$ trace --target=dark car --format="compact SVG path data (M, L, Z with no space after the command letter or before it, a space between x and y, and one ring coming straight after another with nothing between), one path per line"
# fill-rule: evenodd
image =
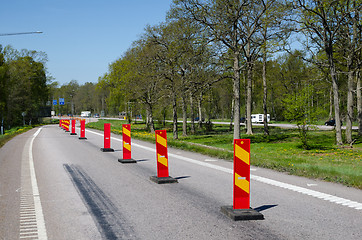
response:
M325 124L327 126L335 126L336 124L335 120L333 119L326 121ZM341 127L342 125L342 120L341 122Z
M199 117L197 117L193 120L196 121L198 122L199 121ZM204 122L205 120L203 117L201 122Z

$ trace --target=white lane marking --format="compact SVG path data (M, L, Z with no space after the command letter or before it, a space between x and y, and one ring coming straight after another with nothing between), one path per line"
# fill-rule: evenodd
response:
M340 205L349 207L358 210L362 210L362 203L361 203L347 199L316 191L294 185L285 183L267 178L262 177L250 174L250 179L261 182L266 184L275 186L297 192L327 201ZM185 157L170 153L169 152L169 157L173 157L188 162L202 166L221 171L227 173L233 174L233 170L231 169L219 166ZM134 143L132 145L155 153L155 149L144 146ZM103 136L103 134L87 130L89 132L98 135ZM112 139L118 141L122 141L122 140L112 137Z
M29 151L29 161L30 169L31 183L33 192L34 202L34 206L36 214L37 227L38 231L38 239L43 240L47 240L47 235L46 231L44 218L41 204L38 186L36 176L34 165L32 149L34 140L40 132L43 129L41 128L37 130L37 131L33 136L33 137L30 142Z

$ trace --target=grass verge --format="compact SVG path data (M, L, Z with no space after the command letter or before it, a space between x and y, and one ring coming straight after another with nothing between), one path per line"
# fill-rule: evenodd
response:
M33 128L33 126L24 126L22 127L16 127L9 129L11 130L6 130L4 135L0 135L0 149L3 146L10 140L14 137Z
M352 148L346 147L339 147L335 145L335 135L334 131L313 131L309 132L309 143L312 149L308 150L302 149L298 136L297 130L270 128L270 136L263 135L262 128L255 128L252 136L244 134L240 138L247 138L251 140L251 161L252 165L271 169L291 174L310 178L339 183L360 189L362 189L362 138L355 133L353 137L357 139ZM199 129L196 134L187 136L180 136L178 140L172 139L172 127L170 123L164 126L160 125L156 125L156 129L166 129L168 133L168 145L174 147L232 161L233 155L233 137L227 126L215 124L210 132L205 129ZM155 142L154 135L145 130L145 124L132 124L132 138L143 140L151 142ZM126 123L125 121L113 120L98 120L100 121L87 124L87 127L103 130L103 123L111 123L113 133L122 134L122 124Z

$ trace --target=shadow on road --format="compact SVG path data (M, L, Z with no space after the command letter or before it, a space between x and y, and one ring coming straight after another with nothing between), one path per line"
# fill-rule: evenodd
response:
M190 178L192 176L181 176L180 177L176 177L174 178L178 180L181 179Z
M261 206L253 209L259 212L272 208L277 206L279 205L265 205Z

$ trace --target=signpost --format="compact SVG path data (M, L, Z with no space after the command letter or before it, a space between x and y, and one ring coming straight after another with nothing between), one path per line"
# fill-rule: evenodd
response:
M59 105L64 105L65 104L64 99L65 98L59 98Z

